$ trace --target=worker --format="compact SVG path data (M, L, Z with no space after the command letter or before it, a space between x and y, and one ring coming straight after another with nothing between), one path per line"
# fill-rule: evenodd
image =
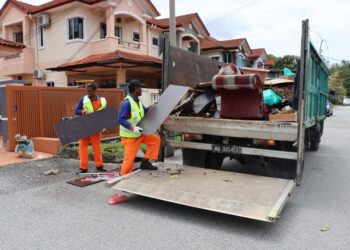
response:
M142 94L141 83L137 80L131 80L128 86L129 94L121 104L119 115L120 131L121 142L124 147L124 158L121 170L121 174L122 176L132 172L133 163L141 144L145 144L147 147L145 155L141 162L140 167L141 169L150 170L157 170L158 168L151 163L150 160L157 161L161 141L159 136L155 134L149 135L142 134L143 130L138 125L148 111L148 109L144 106L139 98Z
M89 143L91 142L92 147L94 155L94 159L97 172L107 172L103 165L102 155L101 150L101 142L102 132L96 134L89 136L79 140L79 149L80 167L80 171L76 174L83 173L87 173L88 169L88 160L89 162L88 149ZM97 87L96 83L91 83L87 85L87 95L81 98L75 110L75 115L88 115L94 112L102 110L106 108L107 102L105 98L96 95Z

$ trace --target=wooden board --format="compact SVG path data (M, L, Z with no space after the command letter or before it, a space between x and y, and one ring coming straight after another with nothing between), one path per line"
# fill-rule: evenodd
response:
M107 129L119 126L118 125L118 113L115 108L109 107L104 110L92 113L93 114L80 116L72 119L63 121L54 125L56 133L59 138L63 146L70 143L75 142L82 138L101 132L103 128Z
M285 113L273 114L269 114L269 121L274 122L296 122L297 120L297 113L295 112L293 113Z
M293 189L295 185L293 180L288 180L223 171L215 170L164 163L159 163L159 171L146 171L142 170L139 172L119 180L112 188L119 190L144 196L197 208L258 220L269 222L273 222L278 218L279 214Z
M171 47L170 52L170 56L168 64L168 72L164 72L169 75L169 84L179 85L193 87L197 84L203 82L211 82L213 76L217 74L219 70L218 64L211 59L176 47Z
M162 95L161 95L159 100L157 104L152 105L142 121L141 121L139 125L143 130L143 134L150 135L156 132L161 125L174 109L176 106L188 91L190 87L179 86L173 85L169 85Z

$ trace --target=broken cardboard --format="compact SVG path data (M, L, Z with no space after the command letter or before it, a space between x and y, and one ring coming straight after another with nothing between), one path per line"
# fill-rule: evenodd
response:
M63 146L64 145L78 141L78 140L97 133L101 132L103 128L107 129L119 126L118 125L118 113L115 108L109 107L104 110L92 113L93 114L80 116L69 120L65 120L58 123L54 125L55 130Z
M161 95L159 100L157 104L152 105L147 113L143 119L139 124L140 127L143 128L143 134L149 135L154 134L161 125L174 109L190 88L188 87L172 85L169 85L165 91Z

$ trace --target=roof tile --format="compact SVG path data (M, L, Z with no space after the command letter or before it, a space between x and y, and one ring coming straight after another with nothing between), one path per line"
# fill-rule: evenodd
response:
M161 64L162 60L158 58L145 55L135 54L118 50L115 51L110 53L106 53L102 54L92 55L77 61L73 62L66 63L62 65L61 65L57 68L62 68L76 66L81 66L95 63L98 64L116 63L126 61L126 62L145 63L152 63Z
M23 44L7 40L0 38L0 45L14 48L24 48L25 46Z

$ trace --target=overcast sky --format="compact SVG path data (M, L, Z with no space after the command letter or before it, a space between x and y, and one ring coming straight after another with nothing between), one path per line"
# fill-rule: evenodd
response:
M326 41L322 47L323 54L332 63L338 62L338 60L350 60L350 0L334 0L330 1L322 0L244 0L176 0L176 14L180 15L189 13L198 12L212 36L218 39L229 39L245 37L252 48L265 47L267 52L279 56L287 54L300 54L301 21L306 18L310 18L311 30L311 38L318 50L322 39ZM162 15L162 17L168 17L168 0L152 0ZM40 0L23 0L26 2L34 4L40 4L48 1ZM0 0L1 6L6 0Z

